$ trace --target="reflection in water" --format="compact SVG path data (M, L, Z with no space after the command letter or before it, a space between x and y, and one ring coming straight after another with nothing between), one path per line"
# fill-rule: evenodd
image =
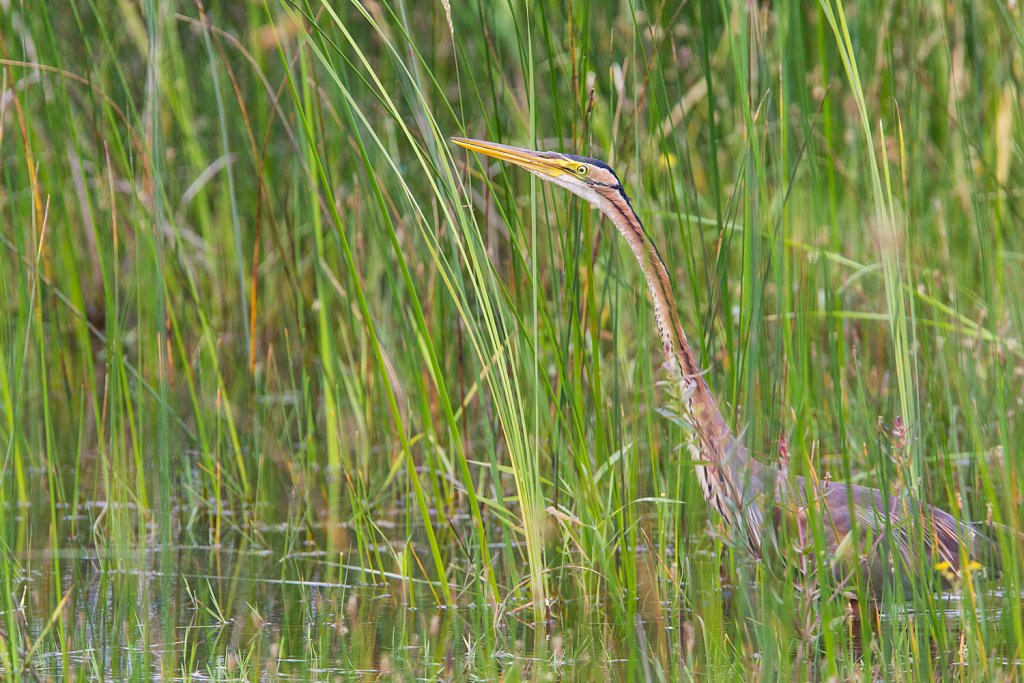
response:
M551 582L555 589L542 624L534 624L532 606L521 592L506 588L507 602L491 607L482 582L460 577L455 608L438 608L438 588L423 579L419 566L429 552L419 538L398 538L400 526L381 519L377 525L384 535L376 548L351 546L348 526L327 521L317 526L276 525L224 532L219 546L199 543L183 531L173 548L107 545L101 549L70 550L29 544L14 555L21 573L9 579L23 602L18 619L26 643L34 643L31 672L41 679L80 677L107 679L228 680L272 677L317 680L344 676L492 680L520 677L549 680L599 675L606 679L675 677L700 662L705 672L734 672L737 659L756 669L772 665L759 624L801 623L799 609L773 611L755 582L739 595L735 587L685 590L681 582L667 587L660 556L638 547L638 574L632 578L635 594L623 603L594 601L570 582ZM924 616L909 608L872 616L867 630L908 634L938 614L947 620L948 638L930 646L932 660L945 672L963 662L961 626L966 605L961 595L936 596L943 606ZM858 657L886 655L862 651L858 611L843 608L830 624L811 623L789 646L813 675L819 653L828 646L827 630ZM724 619L737 642L721 650L731 655L715 663L705 631L717 620ZM1002 593L988 593L985 628L1000 628ZM720 559L705 549L687 560L713 567ZM64 520L96 519L95 508L88 517L80 509ZM805 603L806 614L818 615L818 603ZM78 545L66 536L66 548ZM66 618L54 620L58 608ZM452 576L466 569L454 566Z

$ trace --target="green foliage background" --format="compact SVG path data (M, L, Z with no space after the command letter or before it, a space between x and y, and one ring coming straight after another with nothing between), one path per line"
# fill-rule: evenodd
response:
M451 134L594 155L614 165L674 275L683 320L720 399L760 459L777 461L783 436L794 472L914 492L966 518L1021 528L1021 288L1024 284L1023 21L1017 3L881 3L453 2L18 2L0 5L0 569L0 663L6 675L218 678L365 676L685 678L703 675L914 679L1020 677L1024 645L1019 547L1006 543L1004 577L948 595L885 596L879 616L863 603L854 609L794 567L770 571L732 552L702 499L677 426L661 416L660 357L645 289L628 251L593 211L526 174L468 156L446 141ZM892 436L898 417L910 434Z

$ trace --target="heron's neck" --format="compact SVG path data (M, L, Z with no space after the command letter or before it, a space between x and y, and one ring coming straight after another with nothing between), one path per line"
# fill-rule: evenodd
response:
M742 446L737 444L710 390L680 323L667 269L656 247L645 231L641 222L626 198L622 195L607 199L600 207L626 240L639 263L652 296L656 323L665 354L674 373L679 379L683 395L687 396L686 409L699 438L699 447L703 458L714 465L722 465L732 455L741 455Z

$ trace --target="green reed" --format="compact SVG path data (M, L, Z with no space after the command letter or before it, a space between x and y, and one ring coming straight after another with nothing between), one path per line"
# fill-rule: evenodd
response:
M1024 649L1019 533L1021 312L1014 294L1024 283L1021 213L1021 14L1009 5L739 3L441 2L100 3L79 0L0 9L0 591L0 665L6 674L237 679L361 671L367 676L527 679L545 674L669 680L703 677L978 679L1019 676ZM683 322L728 416L760 459L806 474L914 493L965 518L1005 525L1002 578L967 581L953 596L935 594L938 568L921 566L922 584L850 607L820 564L826 522L813 512L806 546L783 534L788 563L752 562L705 507L664 387L652 313L632 256L594 211L523 172L469 156L448 144L452 134L595 155L614 165L674 276Z

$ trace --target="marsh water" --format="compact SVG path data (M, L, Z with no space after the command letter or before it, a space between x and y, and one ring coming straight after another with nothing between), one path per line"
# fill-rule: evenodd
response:
M701 660L706 674L730 677L738 663L723 657L715 668L702 630L714 614L703 614L676 597L652 604L642 595L625 598L632 624L623 625L623 612L608 604L577 597L549 596L542 621L535 619L533 605L513 589L504 604L494 605L462 575L453 605L443 608L436 586L421 579L420 563L430 554L422 539L404 537L406 509L394 509L371 525L380 532L378 544L356 544L352 522L322 519L272 525L249 524L225 512L216 541L217 525L199 524L190 510L174 509L173 543L160 542L162 525L150 520L151 537L141 546L109 539L103 548L83 543L109 515L136 515L133 504L94 501L60 511L58 528L29 522L47 520L50 510L18 510L21 531L13 557L21 575L10 578L21 607L6 618L34 648L24 673L37 680L86 678L98 680L333 680L344 678L411 680L576 680L599 675L609 679L670 680ZM728 585L704 604L722 606L724 618L742 633L759 615L736 615L734 589ZM959 633L965 599L959 593L942 596L951 645L962 646ZM855 652L861 648L860 627L848 621L835 627L837 639ZM877 629L893 628L914 616L911 609L878 615ZM947 652L931 652L952 671L964 655L953 647ZM812 660L822 647L820 632L803 645ZM754 643L739 650L757 664L763 656ZM457 516L448 520L455 529L469 522ZM197 539L196 528L205 529L212 537ZM713 565L718 559L705 552L702 560Z
M320 521L305 525L258 526L225 532L219 544L201 543L183 531L171 546L153 539L142 552L129 548L84 549L65 528L59 532L62 543L47 548L47 538L36 538L13 555L23 572L13 580L23 605L16 619L28 642L41 644L25 673L43 680L73 678L73 674L108 680L252 680L256 679L337 680L337 676L365 678L502 680L509 673L539 679L564 676L585 667L606 671L627 666L633 655L626 644L615 650L614 625L605 622L601 605L567 604L552 598L546 620L536 625L530 603L513 598L497 607L469 591L457 596L454 606L442 607L435 587L419 578L413 555L426 557L430 550L409 539L381 537L379 546L360 549L347 544L349 526ZM102 513L103 504L96 501L63 519L87 524ZM661 637L673 637L678 618L667 604ZM69 626L55 633L53 604L66 615ZM382 518L374 523L385 534L398 526Z

